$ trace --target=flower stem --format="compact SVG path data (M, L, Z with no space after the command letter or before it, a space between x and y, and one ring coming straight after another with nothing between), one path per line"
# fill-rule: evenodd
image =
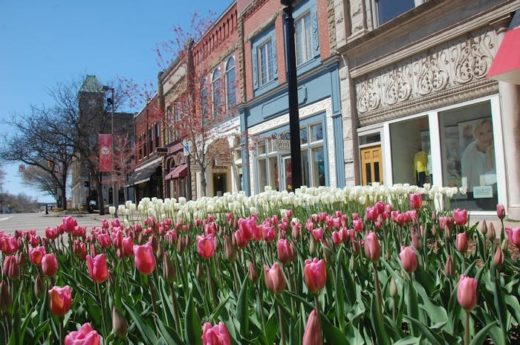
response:
M470 313L471 312L467 311L465 313L465 321L464 340L464 345L469 345L470 343Z
M100 301L101 308L102 328L103 336L105 336L106 337L108 335L107 332L105 316L105 308L103 298L99 284L96 283L96 287L97 291Z
M172 284L168 284L172 297L172 301L174 312L175 324L175 328L179 335L179 336L183 336L181 334L180 320L178 308L177 298L175 294L175 292L172 286Z
M63 327L64 329L63 324L63 320L60 319L62 318L58 318L59 328L59 330L60 344L64 345L62 344L64 344Z
M281 338L280 345L285 345L286 343L286 337L285 330L283 326L283 321L282 308L280 304L282 302L278 302L278 315L279 323Z

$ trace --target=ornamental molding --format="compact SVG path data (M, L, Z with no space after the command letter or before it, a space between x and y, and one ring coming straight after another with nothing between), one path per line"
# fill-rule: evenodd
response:
M460 88L456 90L452 90L435 93L427 97L409 102L403 103L396 106L369 113L359 117L359 126L362 127L380 123L387 121L397 119L409 115L427 111L438 108L475 99L498 93L498 82L486 79Z
M475 94L486 94L498 89L497 83L486 79L486 75L490 67L498 46L499 37L495 31L487 29L474 32L393 64L355 80L356 103L360 124L374 123L376 119L381 117L385 118L408 114L419 109L424 110L425 106L421 105L432 101L436 104L457 94L456 98L469 98L464 96L464 91L470 91ZM486 86L488 89L480 91L477 88Z

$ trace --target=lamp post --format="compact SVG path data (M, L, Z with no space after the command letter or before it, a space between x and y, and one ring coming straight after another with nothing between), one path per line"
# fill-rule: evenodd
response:
M116 195L114 175L115 174L114 161L114 121L115 101L115 97L114 99L115 92L114 88L109 86L103 86L103 90L106 92L107 91L111 91L111 97L107 98L107 102L111 107L111 124L112 146L112 172L111 176L112 184L112 190L113 206L118 206L118 199L116 202Z
M294 31L293 6L293 0L281 0L281 4L286 7L283 8L284 18L284 24L286 73L288 85L289 115L290 137L291 158L292 182L293 191L301 187L302 183L301 152L298 101L296 65Z

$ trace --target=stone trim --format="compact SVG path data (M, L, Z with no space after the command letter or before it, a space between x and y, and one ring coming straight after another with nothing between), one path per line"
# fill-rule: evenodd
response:
M492 93L498 90L496 82L487 80L486 76L498 47L499 39L497 33L489 28L485 28L452 41L442 44L431 50L426 51L355 80L356 103L360 124L365 125L440 106L456 101L460 101Z

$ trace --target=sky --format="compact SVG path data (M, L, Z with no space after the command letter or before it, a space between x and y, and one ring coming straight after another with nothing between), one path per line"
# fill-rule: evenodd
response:
M31 105L52 105L48 92L59 83L73 82L88 74L94 74L101 83L113 81L121 77L131 78L139 84L155 82L159 71L155 49L161 43L173 38L172 28L177 25L189 31L191 15L196 12L205 15L213 12L218 16L231 4L231 0L148 0L144 1L114 0L93 0L85 1L63 0L0 0L0 141L9 135L10 128L2 122L19 114L28 113ZM13 194L23 193L43 202L54 202L52 198L29 186L23 184L18 173L18 164L0 163L5 172L4 190Z

